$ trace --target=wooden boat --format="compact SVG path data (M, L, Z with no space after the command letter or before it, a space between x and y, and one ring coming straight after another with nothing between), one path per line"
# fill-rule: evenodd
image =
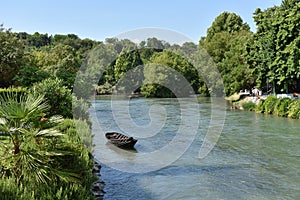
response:
M116 146L122 148L126 149L130 149L134 148L135 143L136 145L137 140L132 137L129 137L120 133L114 132L107 132L105 135L109 142L110 142Z

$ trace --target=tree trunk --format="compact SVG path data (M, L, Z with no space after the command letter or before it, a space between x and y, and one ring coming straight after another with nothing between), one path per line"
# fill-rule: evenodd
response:
M18 141L14 146L14 153L15 155L19 153L20 151L20 145Z

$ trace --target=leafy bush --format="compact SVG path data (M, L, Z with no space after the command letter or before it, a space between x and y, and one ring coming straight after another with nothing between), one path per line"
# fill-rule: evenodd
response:
M292 101L288 108L287 116L291 118L300 119L300 100L295 100L293 101Z
M0 135L1 142L0 143L0 195L1 199L74 199L93 199L90 187L95 178L92 174L93 160L90 151L83 145L80 135L84 135L86 143L91 142L90 126L83 121L78 122L80 128L78 129L75 121L70 119L64 120L57 116L46 116L47 110L50 108L45 102L42 95L36 96L30 94L18 97L14 96L9 96L4 99L0 99L1 104L0 109L0 132L9 133Z
M277 101L277 100L276 96L271 95L267 97L264 103L265 113L272 114L274 111L275 105Z
M102 85L97 86L96 89L96 94L99 95L112 94L112 90L113 86L109 83L105 82L107 83L105 83Z
M142 86L141 89L141 93L143 96L153 98L153 97L164 98L170 98L175 97L175 94L169 89L168 88L158 84L152 83L154 84L147 84Z
M256 107L256 104L251 101L248 102L243 104L242 106L244 110L250 111L254 111Z
M81 98L82 99L77 99L77 97L73 96L72 99L73 99L72 104L73 118L76 119L80 119L86 121L91 127L92 123L89 115L88 108L90 107L90 103L86 102L85 100Z
M69 136L68 140L75 142L80 142L84 144L89 151L90 152L92 152L92 137L90 128L89 124L82 120L65 119L61 125L59 126L59 130L65 133Z
M67 89L67 87L63 85L63 81L57 78L53 79L52 78L48 78L39 83L35 84L30 90L30 93L37 94L43 94L47 103L51 106L50 110L52 115L61 115L66 118L71 118L73 117L72 110L72 97L71 90Z
M264 99L260 99L259 103L258 104L255 109L256 112L260 113L264 113L265 111L265 100Z
M18 83L16 84L23 86L28 87L33 85L34 83L39 82L45 79L50 77L51 75L47 72L43 70L38 67L33 65L28 65L30 66L22 66L20 70L17 75L12 79Z
M274 110L274 114L280 116L284 116L285 118L288 114L288 112L289 106L290 104L293 100L289 98L280 98L278 99L277 99Z
M22 200L61 200L78 199L91 200L95 199L91 193L90 188L84 185L78 184L70 184L62 183L58 184L56 183L52 183L49 185L43 184L37 185L33 182L29 182L25 184L16 185L12 179L0 179L0 199L3 200L17 200L15 199Z

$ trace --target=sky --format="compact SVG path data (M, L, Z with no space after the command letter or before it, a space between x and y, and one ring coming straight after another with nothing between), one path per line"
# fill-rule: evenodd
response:
M256 27L253 18L253 13L256 8L266 9L281 4L281 0L209 0L205 1L201 0L151 0L146 1L138 0L48 0L7 0L1 2L0 23L6 28L11 28L15 32L27 32L33 34L34 32L47 33L50 35L61 34L75 34L82 38L89 38L94 40L103 41L107 38L114 37L126 32L143 28L153 28L174 31L197 43L201 37L206 35L207 28L210 26L215 18L224 11L233 12L241 16L244 21L249 24L251 31L256 32ZM151 32L151 29L145 29L145 32ZM161 38L157 35L158 39L163 39L167 41L166 38Z

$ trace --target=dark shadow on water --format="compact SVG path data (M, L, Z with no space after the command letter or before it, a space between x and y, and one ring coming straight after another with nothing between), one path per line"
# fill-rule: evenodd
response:
M106 145L111 149L120 154L122 154L122 152L125 153L127 152L128 154L128 152L133 153L138 153L137 149L135 147L128 149L120 148L114 145L109 142L107 142Z
M194 165L180 166L172 165L163 168L159 170L147 173L147 175L152 176L159 175L164 176L162 175L169 176L177 176L194 175L202 173L218 173L228 171L237 170L241 170L246 169L242 166L236 165L231 165L217 166L219 165L213 166L198 166Z

